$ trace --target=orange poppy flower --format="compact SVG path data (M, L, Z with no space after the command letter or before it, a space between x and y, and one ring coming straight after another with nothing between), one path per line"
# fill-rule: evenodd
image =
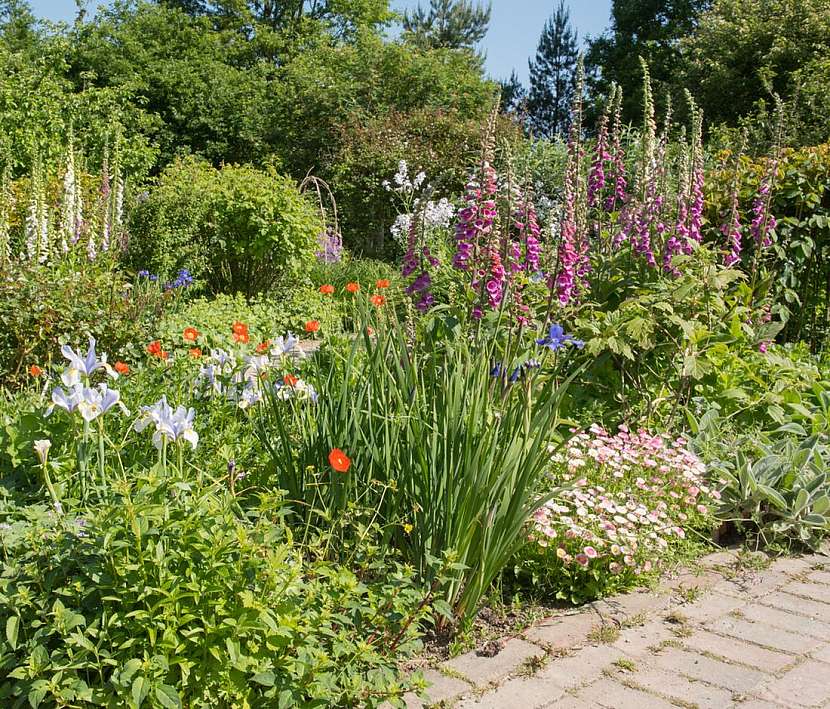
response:
M232 332L235 334L248 334L248 326L240 321L235 321L232 326Z
M377 307L379 307L385 304L386 300L384 296L377 294L370 297L370 302Z
M29 367L29 374L33 377L40 377L43 373L43 369L38 366L39 365L34 364Z
M374 334L374 330L371 326L367 326L366 328L366 332L368 336L372 336Z
M306 322L304 328L306 332L311 333L318 332L320 325L319 321L312 320Z
M193 327L186 327L183 332L183 337L186 341L195 342L200 335L199 331Z
M290 386L292 387L296 385L299 380L298 377L294 376L290 374L288 374L283 377L283 382L286 386Z
M328 284L320 285L319 292L325 295L330 295L334 293L335 289L333 285Z
M380 279L376 281L376 286L378 289L382 289L389 288L391 284L390 280L388 279Z
M351 462L347 455L342 450L335 448L329 452L329 463L336 472L346 473L349 469Z
M113 366L116 372L122 375L128 375L130 370L128 365L122 361L116 361Z
M243 332L234 332L233 336L234 342L245 344L249 343L250 339L247 330Z
M148 345L146 349L149 354L156 357L164 359L166 358L166 353L163 352L162 347L160 341L157 340L152 342Z
M194 358L197 359L201 358L202 354L202 352L201 348L195 347L190 349L189 350L189 355Z
M256 351L259 354L265 353L268 350L272 343L273 342L269 339L257 344Z
M360 287L359 283L355 282L348 282L345 287L346 291L353 294L359 291Z

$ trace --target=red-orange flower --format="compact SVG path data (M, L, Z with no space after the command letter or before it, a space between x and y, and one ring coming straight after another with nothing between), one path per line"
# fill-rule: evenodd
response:
M195 347L190 349L189 350L189 355L194 358L196 359L201 358L202 354L202 352L201 348Z
M40 377L43 373L43 369L38 366L39 365L34 364L29 367L29 374L33 377Z
M168 353L162 349L161 342L157 340L150 343L147 347L147 352L151 355L158 358L163 359L167 359Z
M197 340L200 335L199 331L193 327L186 327L183 332L183 337L186 341L193 342Z
M268 339L258 344L255 351L259 354L265 353L270 347L273 342L269 339Z
M318 332L320 325L319 321L312 320L306 322L304 328L306 332L311 333Z
M390 280L388 279L380 279L376 281L376 286L378 289L382 289L389 288L391 284Z
M234 321L232 328L232 332L235 334L248 334L248 326L240 321Z
M116 361L113 366L116 372L122 375L128 375L130 370L129 366L125 362L121 361Z
M335 289L333 285L328 284L320 285L319 292L325 295L330 295L334 293Z
M368 336L372 336L374 334L374 330L371 326L367 326L366 328L366 332Z
M343 451L337 448L333 448L329 454L329 463L336 472L344 473L348 471L351 463L350 459L346 455Z
M350 293L355 293L359 291L360 287L359 283L355 282L350 282L346 284L345 289Z
M370 302L377 307L379 307L385 304L386 300L384 296L377 294L370 297Z
M296 385L299 380L298 377L294 376L290 374L286 374L283 378L283 382L286 386L290 386L292 387Z

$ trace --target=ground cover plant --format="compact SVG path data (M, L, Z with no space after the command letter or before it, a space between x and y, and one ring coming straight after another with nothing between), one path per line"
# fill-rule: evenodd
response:
M106 125L65 100L66 85L46 83L56 107L45 125L3 126L12 108L0 104L0 136L20 154L6 166L0 201L0 697L8 706L397 706L422 680L398 672L429 637L459 648L485 602L578 604L650 582L676 560L690 559L725 538L781 551L818 547L830 528L827 470L830 376L826 351L826 146L786 150L783 107L764 157L747 157L749 134L726 151L708 147L702 112L689 94L681 107L658 109L648 65L642 63L640 122L627 126L628 100L619 85L587 100L579 60L565 137L536 140L500 111L468 50L387 43L374 33L386 16L348 2L287 28L288 19L253 16L224 18L142 4L112 10L79 43L75 66L98 68L101 85L131 75L125 94L83 89L83 99L121 108ZM269 51L280 55L279 140L260 125L223 121L223 99L263 106L274 79L260 60ZM139 79L165 56L156 33L174 48L198 40L205 61L196 74L186 72L186 58L165 63L171 96L186 97L175 120L165 97ZM150 30L141 73L113 58L138 52L132 37ZM174 123L199 115L202 127L177 146ZM309 153L319 156L324 179L296 168ZM153 153L146 136L157 137L165 162L146 175ZM128 94L133 90L151 93L158 116ZM348 121L370 114L360 134L349 133ZM220 59L226 43L236 48L231 66ZM197 97L192 85L225 88ZM263 46L245 44L254 25ZM293 149L263 154L282 140ZM28 87L42 72L15 78Z

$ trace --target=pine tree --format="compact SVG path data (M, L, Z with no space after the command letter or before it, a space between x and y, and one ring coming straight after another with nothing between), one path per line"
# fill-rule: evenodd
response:
M573 80L578 57L577 34L571 25L569 11L565 8L564 0L560 0L559 5L553 15L546 23L539 41L535 58L529 62L530 78L530 88L528 106L531 127L540 135L547 137L566 132L568 123L569 109L573 92Z
M501 98L500 101L501 110L505 113L518 113L523 107L527 98L527 92L525 88L521 83L514 69L508 79L499 82Z
M469 0L430 0L430 6L428 10L419 5L411 14L407 11L404 15L403 22L404 29L409 39L419 45L434 48L471 48L486 35L491 17L491 7L489 3L485 6L474 4Z

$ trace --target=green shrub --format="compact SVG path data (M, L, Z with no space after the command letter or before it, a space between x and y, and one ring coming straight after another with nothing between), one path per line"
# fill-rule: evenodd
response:
M201 286L211 293L238 292L250 298L277 285L286 286L304 277L313 261L317 235L323 229L314 208L299 194L295 183L271 170L264 172L249 166L226 165L218 170L195 158L176 161L166 169L144 200L139 202L131 215L131 234L130 257L135 266L169 278L180 268L188 268Z
M121 272L105 262L74 261L70 259L48 268L22 263L7 271L0 272L0 381L17 384L26 377L28 369L33 363L45 368L55 358L60 359L59 348L62 343L85 344L88 335L94 336L111 357L124 356L126 352L142 345L151 331L151 324L161 316L174 297L156 288L134 288Z
M755 431L736 433L712 410L698 420L692 419L693 429L696 434L695 445L708 460L711 475L717 482L722 496L716 515L727 527L765 546L819 548L821 542L830 532L830 487L828 483L828 462L830 458L830 440L827 427L830 416L830 392L826 391L819 398L821 403L812 409L808 428L793 420L771 431Z
M322 295L316 288L303 287L291 291L283 297L277 295L257 298L250 302L240 295L219 295L213 298L196 298L176 311L168 314L160 323L156 331L156 339L160 339L164 345L190 347L183 339L183 330L188 327L195 327L201 334L196 346L233 347L232 326L236 320L249 326L251 347L265 340L291 332L303 337L305 322L312 320L320 321L320 333L329 334L338 332L340 327L340 314L336 301Z
M113 500L83 518L26 510L1 531L4 569L0 582L0 613L5 625L0 641L0 699L4 706L42 706L91 705L143 707L315 706L370 707L400 696L406 687L396 679L395 660L418 646L413 635L423 595L414 589L406 572L389 565L382 581L362 580L346 567L305 560L280 525L280 501L270 496L243 518L230 494L199 491L183 480L160 480L157 471L115 486Z
M577 604L641 584L643 579L662 570L667 560L694 552L695 536L686 537L689 530L705 534L712 529L712 499L718 494L709 487L704 466L683 440L642 430L635 432L623 427L614 436L594 424L588 431L577 434L569 442L566 450L556 457L560 468L547 485L573 483L573 488L565 490L535 513L528 542L517 554L511 567L518 580L535 595Z

